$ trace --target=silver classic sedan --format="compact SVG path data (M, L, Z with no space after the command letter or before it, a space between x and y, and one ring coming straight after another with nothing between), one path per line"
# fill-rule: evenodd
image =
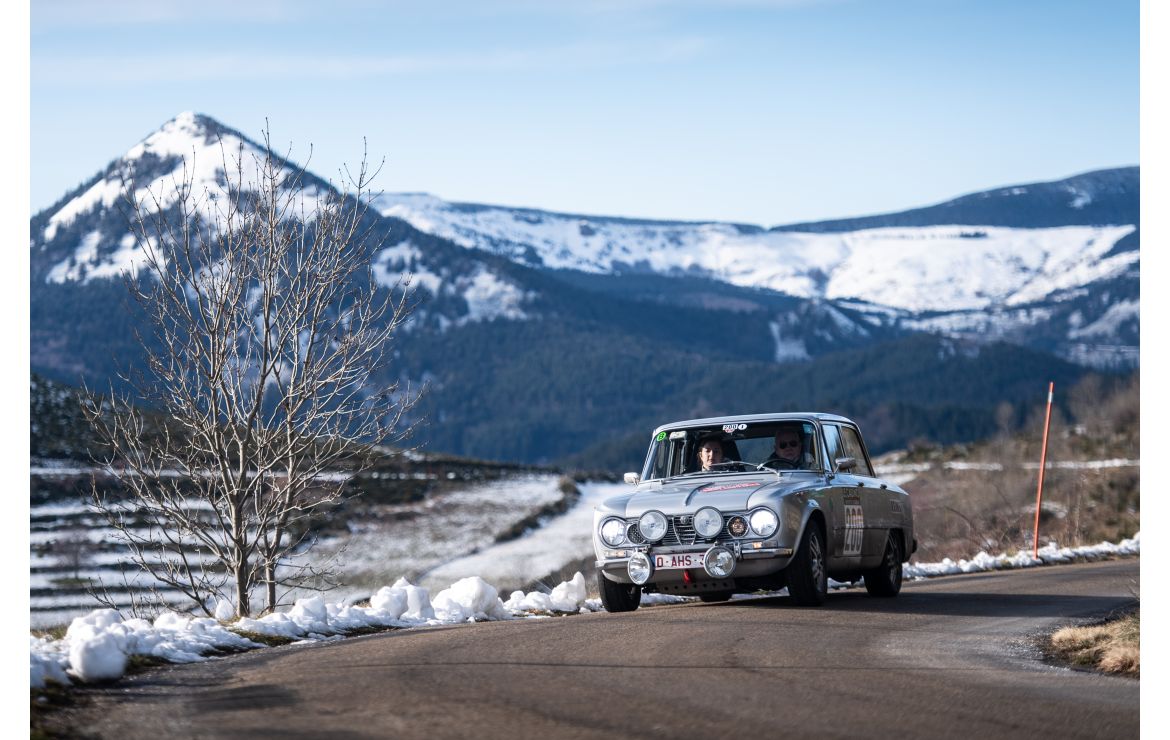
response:
M636 488L606 500L595 509L593 537L600 595L607 612L632 611L640 605L642 593L655 592L695 596L710 602L726 600L735 593L786 588L797 605L823 605L830 577L842 582L863 579L869 595L892 598L901 590L903 564L917 548L910 498L902 488L876 477L858 426L845 417L821 413L787 413L708 418L664 424L654 431L642 473L626 473L625 480Z

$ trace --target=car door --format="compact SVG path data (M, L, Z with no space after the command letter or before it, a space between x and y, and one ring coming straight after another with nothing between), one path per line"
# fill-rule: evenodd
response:
M853 495L859 502L862 508L860 514L862 535L860 556L862 567L874 567L879 563L884 552L887 534L890 527L890 494L883 482L876 478L858 429L843 423L840 427L841 445L844 455L855 460L855 466L852 471Z
M860 522L863 509L861 501L856 491L856 481L849 471L839 471L836 460L847 456L842 448L841 429L839 425L828 423L822 425L827 455L826 468L834 472L831 482L829 519L832 527L830 552L833 556L833 570L851 570L859 566L862 544Z

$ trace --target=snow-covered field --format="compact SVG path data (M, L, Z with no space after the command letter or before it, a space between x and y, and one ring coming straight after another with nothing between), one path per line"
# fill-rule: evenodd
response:
M414 579L439 566L493 547L500 533L544 507L561 499L558 475L531 475L478 484L432 495L422 502L381 507L373 518L351 520L348 534L324 539L307 555L317 567L332 564L344 586L329 593L330 598L344 601L366 597L401 576ZM45 628L64 624L100 605L87 591L92 588L107 589L119 608L128 606L143 590L159 585L151 577L132 566L112 530L82 502L60 502L30 507L30 621L33 628ZM516 568L516 578L495 581L505 586L520 585L552 571ZM178 605L182 599L179 593L161 589L158 595ZM451 582L426 581L434 588ZM309 594L293 592L287 601Z
M460 569L447 570L447 565L504 547L511 543L495 544L496 537L512 525L562 497L556 475L532 475L470 486L453 492L430 496L422 503L385 507L380 518L351 525L348 536L322 540L310 555L318 563L333 559L347 584L337 592L339 596L355 598L367 596L389 581L402 575L434 589L458 579L448 577ZM516 566L512 578L497 578L493 582L505 587L518 586L552 571ZM444 569L441 576L432 577L436 569ZM592 520L583 528L587 533ZM480 573L466 572L459 576Z
M898 485L903 485L921 474L937 467L947 470L967 470L993 472L1005 470L1002 463L989 462L955 461L905 463L887 461L879 458L876 464L878 474L884 479ZM1118 468L1140 467L1140 459L1111 458L1098 460L1046 461L1045 470L1100 470ZM1039 471L1039 462L1024 462L1019 464L1019 468L1024 470Z
M429 571L421 580L422 585L434 588L467 576L480 576L492 583L519 585L559 570L568 564L592 553L591 538L594 506L606 498L617 494L628 488L624 483L592 483L579 485L582 496L573 508L525 537L491 546L473 554L449 561Z

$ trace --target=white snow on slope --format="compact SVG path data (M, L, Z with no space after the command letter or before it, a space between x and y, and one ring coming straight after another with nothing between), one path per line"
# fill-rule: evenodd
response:
M461 293L468 305L468 314L458 319L457 324L465 324L471 322L488 321L498 318L517 320L528 318L522 305L535 298L534 293L521 291L518 287L480 266L469 278L460 280Z
M385 287L394 287L404 273L410 275L410 287L415 288L420 287L433 295L437 295L443 281L442 277L422 267L423 253L407 240L396 245L382 249L373 259L371 268L375 279Z
M194 210L202 214L207 222L214 224L219 210L216 200L222 193L222 183L242 181L245 190L255 190L262 177L258 163L263 161L262 151L233 134L211 135L193 112L183 112L129 150L115 165L110 173L52 214L42 234L46 243L54 240L60 230L81 217L100 209L109 209L132 198L147 215L168 209L189 193ZM71 255L53 266L47 277L48 283L120 276L124 270L141 270L144 265L132 236L93 231L83 238ZM177 160L170 171L144 183L134 178L137 169L147 155ZM315 216L320 199L327 195L313 187L306 187L299 198L293 201L296 216L307 220ZM103 237L119 238L118 248L112 254L98 255L96 247ZM281 169L278 177L292 174L286 169ZM127 185L136 187L132 194Z
M581 497L569 511L524 537L491 546L476 553L447 562L426 573L419 581L424 585L432 586L473 575L478 575L492 582L522 583L547 575L592 552L593 508L602 501L629 489L624 483L588 483L579 485Z
M1108 338L1116 335L1122 324L1127 321L1139 319L1140 313L1140 303L1136 300L1129 300L1116 303L1111 306L1095 321L1087 325L1073 329L1069 331L1069 339L1079 339Z
M470 552L491 550L494 546L496 535L520 519L562 499L557 475L530 475L475 484L449 492L432 495L421 505L403 505L403 513L420 512L401 522L390 520L352 529L345 537L322 540L311 552L317 567L323 567L334 558L351 586L341 590L339 597L367 594L382 584L402 574L410 576L431 571ZM482 575L475 572L464 572L442 583L426 579L425 585L438 586L468 575ZM532 574L532 578L546 575L551 569ZM583 528L588 533L592 519Z
M528 318L523 306L536 298L536 293L522 290L512 282L479 264L470 274L458 275L436 274L425 267L424 256L420 249L407 240L396 245L382 249L374 258L372 268L375 279L385 287L394 287L402 275L409 275L411 287L420 287L433 296L449 295L462 297L467 305L467 313L454 320L456 325L500 319L521 320Z
M595 273L618 272L635 267L664 273L696 271L737 285L768 288L797 296L836 299L857 298L904 310L957 310L1016 305L1040 299L1056 290L1079 286L1121 272L1139 259L1135 251L1103 259L1117 241L1134 230L1133 226L1076 226L1040 229L958 226L883 228L831 234L742 230L730 224L631 221L484 206L458 207L426 194L386 194L374 203L383 214L404 219L420 230L521 261L531 248L547 267L576 269Z

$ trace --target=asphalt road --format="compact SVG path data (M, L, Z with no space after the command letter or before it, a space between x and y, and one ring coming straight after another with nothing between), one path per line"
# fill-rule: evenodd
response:
M833 593L823 608L798 608L785 597L654 607L626 614L598 614L385 633L324 644L269 649L201 664L156 668L106 688L84 690L79 709L66 714L75 731L110 738L202 737L590 738L771 737L1137 737L1139 728L1139 682L1047 665L1036 648L1036 637L1056 627L1126 608L1135 600L1140 560L1127 560L950 577L906 584L898 599L875 599L858 590Z

